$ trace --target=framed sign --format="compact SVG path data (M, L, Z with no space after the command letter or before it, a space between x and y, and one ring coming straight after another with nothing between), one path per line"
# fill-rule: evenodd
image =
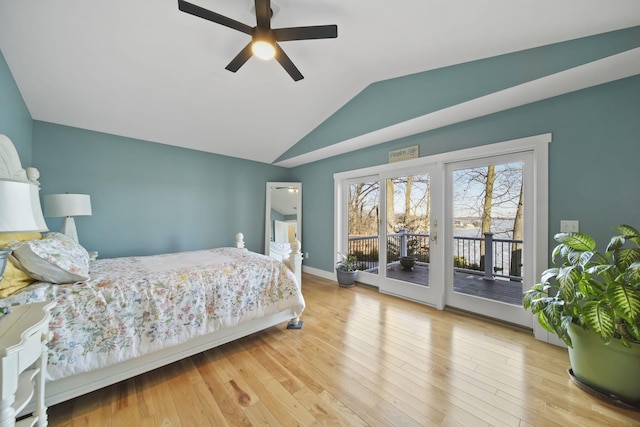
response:
M412 159L419 158L419 145L415 145L413 146L407 147L395 150L390 151L388 161L390 163Z

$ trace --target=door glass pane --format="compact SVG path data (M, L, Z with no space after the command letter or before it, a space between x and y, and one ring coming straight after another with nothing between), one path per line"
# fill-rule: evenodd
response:
M453 171L453 222L454 226L453 247L453 291L459 293L515 305L522 305L522 278L523 216L523 162L501 164L492 164L480 167L466 168Z
M350 254L354 254L358 261L358 270L377 273L379 261L379 206L380 188L379 181L371 181L354 183L347 186L348 190L348 250Z
M387 235L386 250L387 256L386 277L426 286L429 286L429 265L430 249L429 244L430 210L430 175L424 174L422 175L413 175L390 178L386 179L386 229Z

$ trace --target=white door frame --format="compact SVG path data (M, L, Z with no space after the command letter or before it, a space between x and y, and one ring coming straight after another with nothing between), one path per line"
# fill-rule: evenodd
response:
M548 260L548 234L549 230L548 215L548 158L549 150L548 145L552 140L552 135L548 133L443 153L400 162L381 165L355 170L342 172L334 174L334 254L338 262L337 253L345 250L348 237L347 225L343 217L343 211L346 207L346 196L344 192L343 181L360 177L387 175L395 173L402 174L404 170L431 164L436 164L436 170L440 170L444 174L444 165L448 163L485 157L490 157L526 151L531 151L533 156L533 182L534 200L532 226L535 243L532 255L532 277L539 278L542 272L547 268ZM549 341L549 334L539 326L538 322L533 322L533 327L535 338L545 341ZM439 212L432 211L432 217L441 224L445 214L444 208L437 208ZM444 197L444 179L440 179L439 189L432 185L432 191L440 191L440 195ZM433 261L439 262L441 271L445 271L445 261L443 256ZM440 309L444 307L444 303L434 305ZM440 250L444 250L444 245L438 245ZM526 287L535 283L525 283Z

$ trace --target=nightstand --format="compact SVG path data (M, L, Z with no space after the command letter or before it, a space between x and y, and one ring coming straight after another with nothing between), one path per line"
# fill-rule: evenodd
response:
M42 427L47 425L47 417L44 399L45 372L47 363L47 351L46 344L49 338L49 311L55 306L55 302L44 302L12 307L10 313L0 317L0 376L1 380L0 389L0 427L13 426L37 426ZM31 416L22 419L17 423L15 418L35 396L35 409Z

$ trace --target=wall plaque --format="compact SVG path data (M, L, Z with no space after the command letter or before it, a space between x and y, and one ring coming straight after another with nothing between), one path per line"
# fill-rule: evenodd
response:
M412 159L415 159L419 157L419 145L415 145L413 146L407 147L395 150L389 151L389 157L388 162L390 163Z

